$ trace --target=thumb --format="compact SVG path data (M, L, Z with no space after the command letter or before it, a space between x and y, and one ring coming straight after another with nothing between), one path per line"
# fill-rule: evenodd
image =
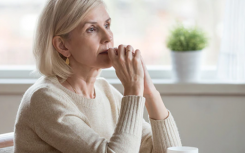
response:
M115 48L110 48L108 49L108 53L109 59L113 62L114 62L116 54L115 56Z
M144 70L147 70L145 64L143 60L142 55L140 55L141 59L141 62Z
M145 76L150 77L149 72L148 74L147 68L143 59L141 55L141 62L144 70Z

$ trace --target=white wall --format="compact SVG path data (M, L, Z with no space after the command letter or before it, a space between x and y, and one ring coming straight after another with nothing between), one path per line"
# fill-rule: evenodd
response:
M245 151L245 110L245 96L164 96L163 100L166 106L172 113L174 117L179 130L181 139L184 146L193 146L198 147L200 153L244 153Z

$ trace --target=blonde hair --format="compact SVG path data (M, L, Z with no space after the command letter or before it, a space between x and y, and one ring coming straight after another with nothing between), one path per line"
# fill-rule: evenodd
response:
M61 54L53 47L52 40L54 36L60 36L65 39L69 38L69 32L76 28L86 15L91 9L101 4L105 5L102 0L48 0L41 13L38 21L33 48L33 53L36 60L36 70L34 70L34 73L40 73L46 76L54 76L56 75L62 78L62 82L66 80L73 73L71 67L65 63L65 57ZM99 74L100 76L101 69Z

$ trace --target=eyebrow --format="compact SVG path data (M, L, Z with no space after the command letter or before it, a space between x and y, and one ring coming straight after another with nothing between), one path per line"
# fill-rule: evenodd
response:
M83 29L84 26L89 23L92 24L97 24L97 22L85 22L82 27L81 29ZM112 19L110 18L109 18L104 22L107 22Z

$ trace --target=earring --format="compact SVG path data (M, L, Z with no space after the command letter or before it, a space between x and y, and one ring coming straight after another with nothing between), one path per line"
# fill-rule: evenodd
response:
M65 63L68 65L69 65L69 59L68 56Z

